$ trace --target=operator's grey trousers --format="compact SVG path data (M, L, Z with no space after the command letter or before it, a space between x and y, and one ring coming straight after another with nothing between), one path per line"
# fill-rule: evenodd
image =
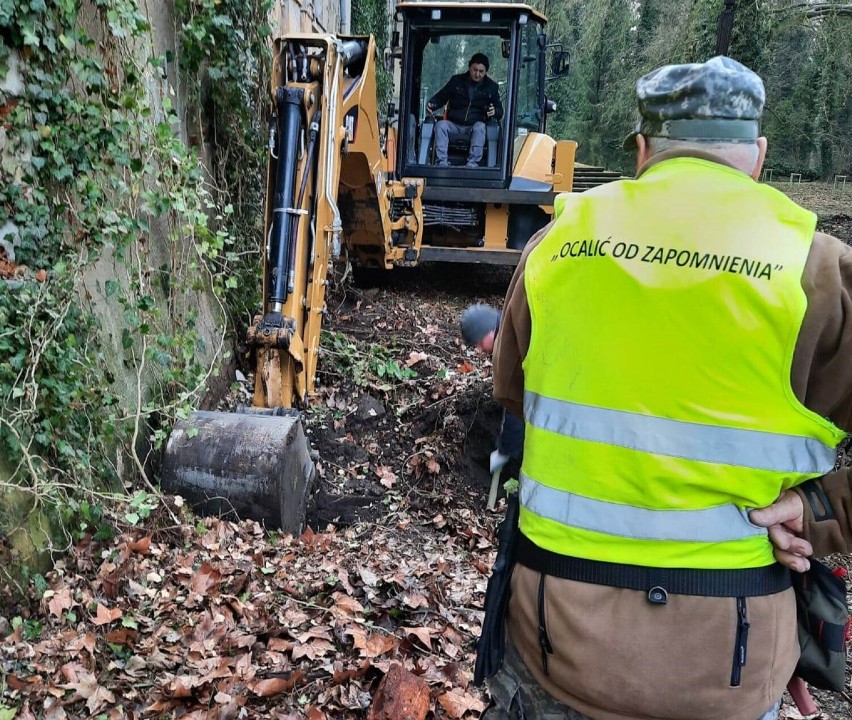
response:
M538 685L529 672L511 640L507 636L504 662L497 674L487 682L492 699L492 704L482 716L482 720L593 720L587 716L557 701ZM780 708L780 700L775 706L757 720L777 720Z
M435 130L435 141L436 163L442 165L448 165L448 147L451 139L464 139L470 142L467 166L472 167L478 166L482 158L486 135L485 123L477 122L470 126L460 125L447 120L442 120L437 123Z

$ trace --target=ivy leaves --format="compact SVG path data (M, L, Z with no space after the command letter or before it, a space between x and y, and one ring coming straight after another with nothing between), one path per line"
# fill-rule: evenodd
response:
M4 422L0 426L0 446L4 455L14 461L27 455L31 468L44 475L30 480L36 483L56 481L63 471L73 475L82 487L90 487L108 474L108 468L91 454L95 446L101 447L113 434L113 428L108 421L109 408L115 404L115 398L109 390L108 372L97 355L91 356L88 342L93 330L92 318L65 300L73 290L72 275L55 273L49 283L25 283L13 292L0 284L0 318L6 331L0 334L0 405L3 409Z
M0 0L0 28L4 35L6 75L14 70L18 83L5 82L0 104L7 130L0 186L0 225L12 222L20 239L15 252L19 263L48 270L46 283L0 284L0 453L8 459L17 483L52 498L110 485L117 473L116 458L130 456L143 477L145 446L163 439L173 416L181 413L202 389L217 355L199 331L199 297L223 291L233 239L227 225L231 207L217 208L199 157L182 142L168 79L174 53L147 57L149 23L135 0L95 0L97 42L82 29L92 27L92 17L81 23L79 0ZM226 29L235 23L216 20L212 25Z

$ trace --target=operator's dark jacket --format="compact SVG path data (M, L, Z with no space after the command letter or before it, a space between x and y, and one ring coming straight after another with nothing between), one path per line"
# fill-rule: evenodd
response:
M493 104L495 109L495 120L501 119L504 111L500 98L498 84L486 76L479 84L474 84L468 72L452 76L447 84L430 99L427 103L437 108L449 104L446 119L459 125L470 126L477 122L487 122L488 118L486 114L488 106ZM475 85L472 100L469 94L469 87Z
M729 687L736 609L730 598L670 595L664 624L659 622L660 608L639 598L642 592L551 577L542 586L538 573L518 564L513 575L508 621L508 632L536 681L556 699L597 720L648 720L666 718L700 720L754 720L780 697L800 655L795 631L796 608L792 590L766 596L749 598L748 613L750 623L747 662L740 688ZM791 384L797 399L810 410L829 419L842 429L852 430L852 248L827 235L816 233L801 280L808 302L791 366ZM524 284L525 260L550 226L529 241L508 291L494 353L494 396L509 411L522 415L524 387L523 362L530 344L532 324ZM817 521L806 499L804 536L812 542L817 558L833 552L852 552L852 467L827 474L820 482L832 505L834 519ZM547 618L547 631L555 653L549 656L547 675L543 672L537 622L542 606ZM656 156L639 171L676 155L671 151ZM781 639L772 630L775 626L791 628ZM712 156L690 152L695 157L724 162ZM615 348L612 352L629 352L629 347Z

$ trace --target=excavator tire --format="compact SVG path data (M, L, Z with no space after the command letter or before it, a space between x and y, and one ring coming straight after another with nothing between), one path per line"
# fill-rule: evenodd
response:
M216 515L236 519L251 518L268 527L299 534L304 526L307 497L314 478L314 467L299 415L295 411L280 415L249 409L246 413L195 412L186 420L178 422L170 435L163 458L161 489L168 494L180 495L188 501L196 512L203 515Z

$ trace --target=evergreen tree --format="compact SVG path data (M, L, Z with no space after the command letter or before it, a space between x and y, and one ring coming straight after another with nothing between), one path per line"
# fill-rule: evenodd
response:
M725 4L719 0L693 0L689 12L689 28L680 52L680 59L675 62L703 62L716 55L718 17Z
M737 0L731 42L728 55L742 63L759 74L763 74L767 64L772 28L772 15L767 10L766 0Z
M577 140L579 161L630 172L632 159L620 150L620 141L636 121L634 82L643 74L663 64L706 61L716 53L718 19L725 7L724 0L539 0L533 3L549 17L548 36L553 41L561 41L572 54L572 70L568 78L551 84L548 92L559 108L549 119L548 130L554 137ZM765 80L768 98L762 127L770 142L767 166L775 168L777 173L800 172L831 180L836 173L852 172L852 35L852 6L847 2L784 0L737 0L729 54L760 74Z
M852 29L852 22L836 13L822 18L818 21L818 44L817 61L820 72L815 90L816 132L820 161L820 169L822 177L829 179L836 173L845 171L850 165L849 145L852 140L852 106L849 98L852 87L849 80L852 69L849 34Z
M631 49L636 18L629 0L593 0L589 2L571 0L562 7L552 6L562 17L557 22L568 31L564 41L572 53L572 71L567 83L553 94L559 108L549 127L554 136L574 139L579 143L578 158L582 162L620 167L630 163L620 145L632 122L631 95Z

